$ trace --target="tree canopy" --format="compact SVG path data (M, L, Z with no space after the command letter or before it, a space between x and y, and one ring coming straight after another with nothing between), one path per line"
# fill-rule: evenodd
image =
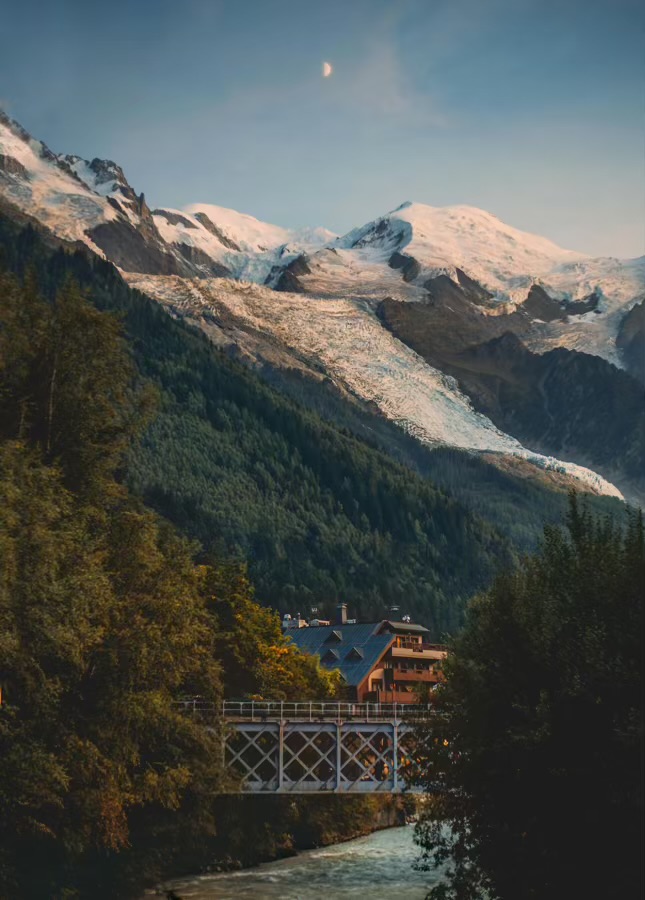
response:
M645 563L642 515L634 513L626 530L592 516L573 495L566 530L547 528L541 551L513 572L497 579L491 590L473 601L464 631L455 639L446 668L447 684L437 693L438 715L425 765L427 782L441 786L417 832L428 866L449 861L450 877L431 896L473 900L484 895L509 900L641 896L642 822L642 636Z
M221 762L221 738L216 714L208 727L181 712L181 696L198 696L218 709L224 690L286 697L295 690L330 696L335 689L334 679L313 660L297 652L282 636L276 616L253 603L251 586L239 567L196 565L196 548L128 491L119 478L129 446L144 422L149 401L115 317L96 310L74 283L66 283L52 302L41 297L33 279L0 278L0 796L0 896L33 898L101 894L100 876L130 854L142 868L144 849L153 855L193 835L202 841L218 832L216 797L228 781ZM107 896L114 896L114 884L108 879Z
M234 562L220 563L202 569L202 590L207 598L207 607L215 622L215 652L226 673L225 696L231 698L267 699L292 701L333 700L338 694L340 687L340 674L323 668L317 658L301 652L282 631L279 614L253 602L253 591L244 566Z

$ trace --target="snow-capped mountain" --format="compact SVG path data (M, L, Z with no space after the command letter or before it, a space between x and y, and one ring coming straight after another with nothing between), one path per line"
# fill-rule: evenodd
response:
M468 206L436 208L407 201L394 211L344 235L306 259L306 269L298 277L298 290L315 295L426 301L450 281L482 315L507 317L520 309L535 325L528 340L537 351L558 345L587 350L620 365L616 342L624 314L645 296L645 256L632 260L597 258L560 248L545 238L514 229L487 212Z
M644 289L645 257L635 260L597 259L578 252L562 249L548 239L515 229L483 210L463 205L437 208L418 203L406 202L393 211L342 236L308 261L310 268L325 268L332 253L348 267L358 272L370 266L387 266L400 271L404 281L422 289L427 278L446 275L459 284L476 281L481 288L479 301L486 311L496 314L522 304L534 283L542 285L559 301L581 300L600 288L611 305L623 305Z
M0 200L44 226L62 241L84 244L119 267L129 281L173 312L198 324L217 342L235 344L246 358L304 370L314 378L322 373L424 442L525 459L543 468L565 472L597 491L620 495L616 482L634 496L645 495L645 487L634 473L640 447L632 399L625 406L625 423L606 455L594 439L595 393L611 385L609 396L634 396L634 381L614 368L621 365L640 379L640 349L644 342L645 260L596 259L560 248L547 239L514 229L488 213L468 206L437 208L411 202L340 237L322 228L290 230L220 206L197 203L182 209L150 208L114 161L57 155L0 112ZM572 374L570 406L550 389L565 371ZM556 347L572 353L573 362L549 355ZM602 359L587 365L588 353ZM532 421L546 423L531 430Z
M169 245L184 248L195 248L202 254L226 268L232 277L249 281L264 282L274 267L286 266L289 262L304 253L311 252L326 243L335 239L334 233L322 228L311 228L292 230L260 221L252 216L214 205L197 203L187 206L184 210L156 209L153 214L155 224L163 238Z
M441 273L457 276L457 269L462 269L489 290L503 293L512 292L518 279L535 278L553 270L558 265L580 261L586 258L583 254L561 249L547 239L520 231L507 225L483 210L463 205L437 208L418 203L405 202L390 214L353 231L338 240L338 246L347 249L369 249L389 262L393 253L404 251L420 265L417 276Z
M212 276L241 277L263 281L274 267L283 266L304 252L311 252L337 236L322 228L291 230L261 222L251 216L208 204L195 204L184 210L161 209L150 211L143 194L133 190L120 166L109 160L95 159L88 161L76 155L56 155L42 142L34 139L18 124L0 111L0 187L2 195L23 212L45 225L61 239L82 242L126 271L204 277Z
M118 215L117 210L108 204L106 197L89 188L62 158L57 157L45 144L34 139L16 123L11 120L0 111L0 174L2 178L2 194L22 210L47 226L57 235L71 241L83 240L92 245L86 234L96 226L115 220Z

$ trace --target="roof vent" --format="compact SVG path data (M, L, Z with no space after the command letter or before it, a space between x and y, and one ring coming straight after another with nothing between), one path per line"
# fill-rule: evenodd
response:
M364 652L361 648L353 647L348 653L346 658L351 659L364 659Z
M332 662L340 660L340 655L338 651L330 647L326 652L322 658L322 662Z

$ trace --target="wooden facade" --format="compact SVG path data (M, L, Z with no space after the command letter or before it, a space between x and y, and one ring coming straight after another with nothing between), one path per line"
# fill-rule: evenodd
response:
M343 604L334 624L309 624L298 618L289 626L288 634L302 651L318 656L323 666L340 671L345 686L344 698L350 702L365 703L415 703L441 680L441 663L447 654L444 646L428 643L429 631L424 626L406 621L385 620L375 623L360 623L347 620L346 609Z
M447 653L442 645L427 643L424 639L428 632L420 626L411 626L405 623L384 622L382 626L383 630L392 630L393 641L361 685L357 686L357 701L362 702L401 703L418 703L420 690L432 688L442 680L441 663Z

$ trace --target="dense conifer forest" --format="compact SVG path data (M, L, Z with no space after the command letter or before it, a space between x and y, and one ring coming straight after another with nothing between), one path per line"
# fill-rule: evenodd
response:
M133 492L168 519L212 557L246 561L260 601L282 610L307 612L312 605L329 612L341 598L349 602L353 615L375 619L395 603L430 627L437 638L459 626L467 596L489 583L498 567L506 565L516 552L532 548L544 521L560 521L567 496L510 474L460 451L428 451L395 426L338 397L331 388L275 371L265 372L265 380L216 349L198 332L173 319L155 303L128 288L111 265L81 252L73 253L49 248L32 228L20 229L4 218L0 226L5 266L24 278L27 271L49 301L70 276L81 285L97 308L121 315L133 362L148 385L154 416L130 452L122 476ZM612 506L612 501L595 497L598 506Z

